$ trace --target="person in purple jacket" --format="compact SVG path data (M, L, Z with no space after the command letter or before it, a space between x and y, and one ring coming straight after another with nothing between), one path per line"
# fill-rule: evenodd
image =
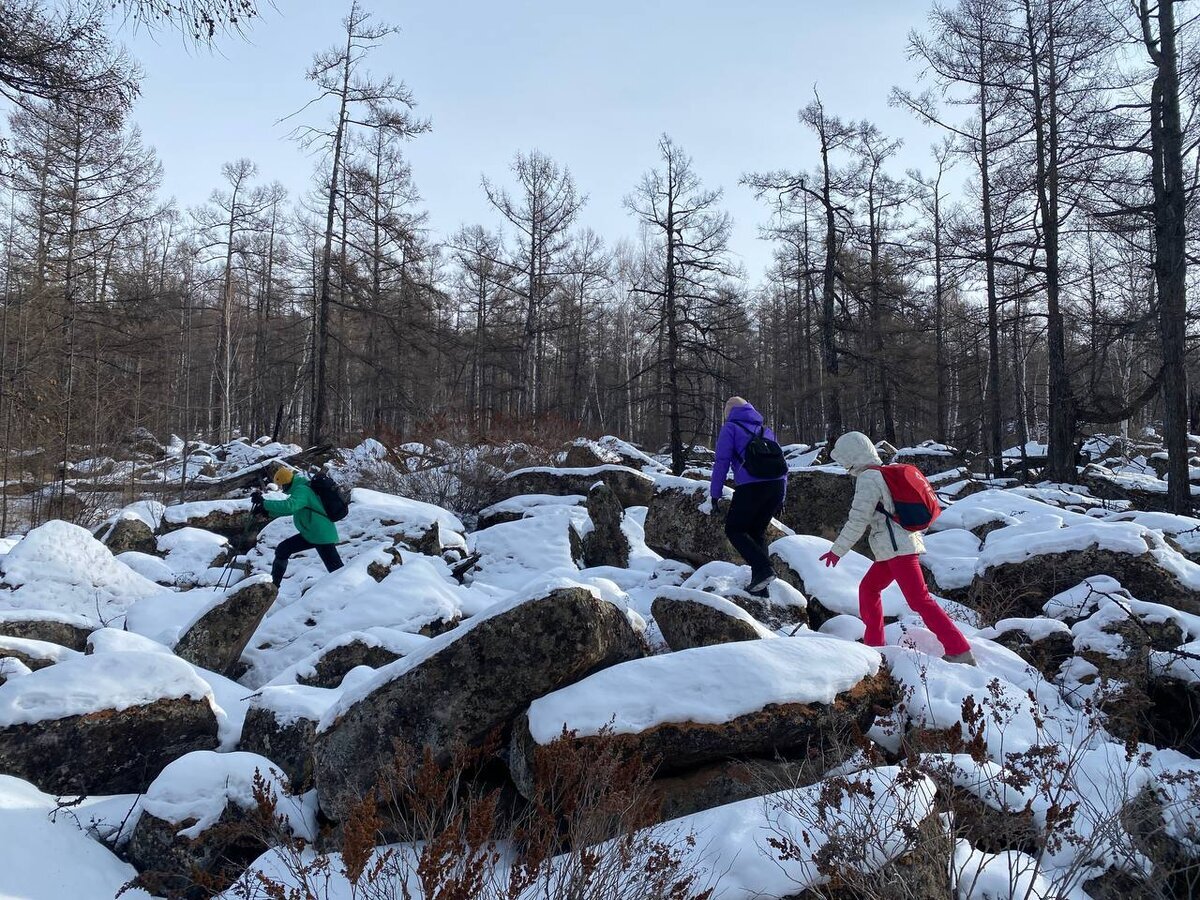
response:
M727 401L724 409L726 420L719 434L710 489L712 510L719 509L727 475L732 466L736 487L725 518L725 531L732 545L751 567L752 573L747 592L759 596L765 595L768 585L775 580L766 543L766 532L771 520L783 506L786 489L786 476L769 479L758 478L745 471L743 461L746 447L761 429L764 437L775 441L774 431L765 426L762 415L745 399L734 396Z

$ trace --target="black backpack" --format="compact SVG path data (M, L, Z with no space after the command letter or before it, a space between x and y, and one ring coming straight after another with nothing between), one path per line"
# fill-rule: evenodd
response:
M310 486L319 500L327 517L333 522L341 521L348 515L351 493L350 488L340 485L329 475L325 472L320 472L311 479Z
M761 479L776 479L786 477L788 473L787 461L780 445L774 440L764 437L764 428L760 427L756 432L741 423L735 423L752 435L741 458L742 467L750 476Z

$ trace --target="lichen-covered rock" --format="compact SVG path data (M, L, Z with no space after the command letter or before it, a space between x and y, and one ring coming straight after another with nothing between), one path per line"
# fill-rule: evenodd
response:
M1064 662L1072 656L1074 651L1074 639L1069 627L1064 623L1043 617L1029 619L1008 619L999 621L994 627L981 630L977 636L992 640L1010 649L1049 679L1053 679Z
M741 607L722 597L702 591L679 588L665 588L660 590L652 605L653 617L671 650L678 651L697 647L774 637L772 633Z
M76 657L0 685L0 771L27 780L50 794L110 794L143 792L167 763L193 750L216 748L219 732L210 689L187 664L169 654L133 651Z
M837 467L792 470L788 477L788 487L784 507L777 518L796 533L819 536L831 541L835 540L847 519L855 489L855 479Z
M951 447L931 441L926 441L914 447L902 448L895 453L892 462L898 464L906 464L915 466L928 477L965 467L969 461L965 454Z
M458 747L482 744L496 729L502 730L536 698L611 665L641 656L645 648L625 612L580 586L548 588L467 621L461 628L436 638L425 649L392 666L362 686L348 690L323 719L315 748L315 777L322 811L338 821L395 765L395 743L398 739L432 753L436 762L447 764Z
M742 560L725 535L723 515L702 513L698 507L708 498L709 487L705 482L674 478L660 483L651 500L645 522L645 539L648 546L665 557L699 566L714 561L741 563ZM773 523L768 529L766 540L768 544L785 533Z
M586 506L587 497L580 495L518 495L488 506L481 510L478 517L476 530L481 531L496 525L509 523L564 507Z
M564 467L571 468L587 468L605 465L624 465L628 464L619 455L594 441L582 438L574 441L567 446L563 462Z
M322 714L337 697L335 690L293 685L275 685L263 688L251 698L239 742L239 749L262 756L270 760L286 775L293 789L298 792L310 790L313 786L314 748L318 723Z
M18 660L25 666L32 671L47 667L65 659L74 658L78 653L57 643L17 638L0 635L0 657L6 657Z
M249 499L239 500L196 501L167 507L159 526L159 533L163 534L183 528L190 527L212 532L230 540L234 552L244 552L253 547L257 540L259 530L267 524L267 519L255 516L251 510Z
M114 555L129 551L151 554L155 553L157 549L154 533L150 525L137 516L121 516L106 529L101 539Z
M84 617L30 610L26 611L0 611L0 636L52 643L80 652L86 649L88 636L97 627Z
M236 674L241 655L262 619L277 597L278 591L268 576L262 575L241 582L230 589L186 630L174 648L176 655L202 668L228 675Z
M1077 549L1033 555L1021 561L1003 562L982 568L973 581L968 594L967 604L993 619L1037 616L1049 598L1079 584L1091 576L1109 575L1137 597L1151 599L1194 614L1200 613L1200 594L1190 589L1151 553L1120 552L1093 545ZM1030 539L1036 547L1037 534Z
M649 794L659 805L659 817L665 821L747 799L812 784L820 780L829 769L844 759L844 753L820 753L814 751L813 758L783 759L733 759L716 762L689 771L654 779L649 786Z
M600 480L611 489L624 507L648 505L653 494L655 482L653 478L640 471L621 465L602 465L584 468L558 468L542 467L517 470L506 476L499 485L500 492L505 498L528 494L587 495L592 485Z
M586 566L610 566L624 568L629 565L630 543L622 529L623 508L615 493L603 482L592 486L587 498L587 510L593 526L582 539L582 556Z
M421 648L429 639L424 635L410 635L400 631L391 632L387 629L372 629L367 631L357 632L340 638L298 667L296 682L316 688L337 688L349 672L360 666L382 668Z
M659 775L683 772L729 757L803 757L870 726L879 707L892 705L895 689L875 650L830 638L810 636L702 647L624 663L536 700L514 728L508 763L515 783L525 796L533 796L539 755L558 740L608 746L654 765Z
M276 811L287 830L309 836L312 830L295 803L285 796L288 785L268 759L248 753L216 753L198 750L173 762L155 779L140 802L140 812L122 853L141 872L134 884L158 896L203 900L230 886L269 846L269 830L274 828L255 795L256 777L266 794L277 799Z

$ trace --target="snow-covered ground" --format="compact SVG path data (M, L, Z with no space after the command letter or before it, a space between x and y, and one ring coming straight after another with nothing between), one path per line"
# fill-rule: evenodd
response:
M677 847L683 867L714 887L713 900L782 898L828 881L831 853L864 877L913 852L917 833L944 835L944 865L956 898L1044 897L1089 900L1112 872L1144 878L1156 866L1132 834L1127 810L1147 796L1161 807L1161 835L1178 853L1200 861L1200 765L1186 736L1171 746L1168 727L1139 736L1125 731L1111 697L1146 677L1200 695L1200 521L1097 498L1083 485L998 486L953 470L957 488L928 539L923 565L948 598L937 599L970 639L979 666L955 665L894 585L883 592L887 647L862 646L857 586L871 561L852 551L833 569L819 561L831 542L811 534L786 535L770 547L788 575L771 586L768 605L797 619L820 608L820 627L769 628L754 619L745 592L749 568L718 559L697 568L662 556L648 545L647 507L626 507L618 528L628 546L629 566L584 565L580 542L596 529L581 494L516 496L468 513L360 486L339 531L344 569L328 574L313 551L294 557L276 599L245 641L237 670L208 671L173 654L185 634L230 598L222 574L242 587L266 582L276 546L295 531L289 520L271 521L227 571L231 540L195 525L206 516L243 514L244 497L169 506L143 501L115 513L155 531L152 552L113 553L86 529L54 520L0 546L0 629L34 628L0 640L0 737L51 721L113 715L182 698L209 704L218 725L211 749L188 752L155 774L142 796L93 797L63 810L31 783L4 773L0 742L0 897L110 897L137 872L122 859L123 845L142 814L178 824L181 836L197 839L230 808L250 808L255 770L283 797L291 834L313 836L317 794L292 789L274 762L241 749L248 713L269 711L280 728L307 725L324 735L353 707L427 663L463 636L555 589L582 588L644 638L652 654L600 669L523 704L532 740L544 747L562 735L634 734L665 727L719 729L750 713L797 704L829 705L877 671L890 674L898 693L891 709L881 709L864 745L822 781L706 809L658 826L689 838ZM523 452L367 442L336 457L341 476L375 484L410 485ZM657 598L694 604L749 631L752 640L669 652L652 611ZM300 449L269 443L189 448L171 441L158 465L166 481L203 464L214 481ZM1052 591L1037 583L1043 560L1087 553L1138 560L1136 595L1105 571L1089 572L1083 583ZM666 475L662 460L614 437L574 444L566 453L593 453L597 465L571 468L597 477L631 468L665 486L693 485ZM1035 614L993 617L969 604L979 583L1010 567L1028 567ZM955 811L965 798L1004 821L1021 818L1040 836L1033 845L993 847L959 826ZM1114 483L1151 494L1157 491L1150 461L1128 461ZM286 884L296 878L281 854L269 850L254 866ZM904 450L905 458L952 458L954 449L928 443ZM787 447L793 471L815 462L822 447ZM334 687L311 685L328 660L346 660ZM353 897L333 856L329 898ZM1054 644L1065 657L1041 668L1029 648ZM75 467L82 478L113 470L110 460L90 459ZM68 649L57 634L87 634L86 646ZM389 848L402 858L422 850L411 844ZM471 531L475 516L499 523Z

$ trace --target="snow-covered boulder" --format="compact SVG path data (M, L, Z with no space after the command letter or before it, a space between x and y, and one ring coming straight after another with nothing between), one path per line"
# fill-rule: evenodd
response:
M928 477L965 467L969 461L965 454L949 446L932 441L926 441L914 447L902 448L895 453L892 463L914 465Z
M621 455L597 442L584 438L579 438L567 445L563 458L563 466L569 468L588 468L605 465L625 465L629 464Z
M171 569L160 557L137 551L125 551L116 556L117 560L144 577L157 584L170 587L176 585L176 575Z
M1167 497L1167 482L1151 472L1146 474L1124 471L1118 472L1101 465L1092 464L1085 467L1080 476L1080 481L1094 497L1110 501L1122 501L1131 504L1140 510L1164 512L1168 510ZM1193 497L1200 496L1200 488L1193 484L1190 489Z
M3 896L31 900L56 900L62 898L111 898L119 895L130 900L151 900L151 895L140 889L126 887L137 875L137 871L79 825L92 817L93 809L88 805L73 810L73 815L63 814L60 797L42 792L26 781L7 775L0 775L0 886ZM129 809L126 802L122 814Z
M120 515L101 532L101 539L114 555L130 551L152 554L157 550L153 527L138 515Z
M376 543L373 551L363 550L340 570L321 576L302 596L282 599L269 610L241 657L249 668L241 680L254 688L264 684L347 633L380 627L432 636L453 627L466 612L474 612L476 607L466 608L473 596L453 580L445 562L401 550L402 564L396 566L391 544ZM381 570L387 570L381 581L375 579Z
M78 652L56 643L5 636L0 636L0 657L15 658L31 670L36 670L79 656Z
M234 551L241 552L252 546L257 538L257 532L267 521L253 515L249 499L224 499L209 501L195 501L166 507L159 525L160 536L184 528L193 528L217 534L232 542Z
M580 532L588 522L586 510L582 507L566 506L544 507L538 514L514 521L497 524L468 536L468 550L475 562L467 574L468 583L480 582L503 589L516 590L540 574L553 571L573 574L583 561L583 544Z
M377 627L342 635L293 668L297 684L323 688L338 688L349 671L362 667L377 669L386 666L423 647L431 639L424 635Z
M586 506L590 520L590 529L583 535L582 548L584 563L590 567L601 566L628 567L630 558L630 542L622 528L624 510L620 501L612 490L602 482L598 482L589 490Z
M172 762L155 778L140 801L137 819L122 853L141 872L136 884L157 895L203 900L230 885L248 865L269 848L263 831L247 826L261 813L255 787L280 800L274 809L291 833L312 840L316 825L300 804L285 796L289 788L283 775L266 758L243 752L219 753L197 750Z
M610 744L655 766L660 774L678 773L731 757L818 757L840 739L844 746L855 729L867 730L874 719L875 707L892 702L892 686L878 653L871 648L809 633L803 636L702 647L635 660L611 667L534 701L515 728L508 758L514 781L526 796L533 797L539 757L556 741Z
M808 600L802 593L786 581L778 579L770 585L765 596L753 596L745 591L751 578L750 566L740 566L725 562L711 562L695 570L683 581L682 588L721 597L743 610L756 620L771 629L791 628L808 623Z
M116 560L108 549L85 529L64 521L52 520L32 530L0 559L0 581L13 589L0 592L0 612L48 613L69 621L83 620L94 628L119 622L130 605L144 598L164 595L165 590ZM35 634L23 634L0 627L7 634L47 639Z
M613 664L642 656L643 643L624 611L583 586L562 580L549 580L437 637L419 651L382 669L363 684L347 690L321 720L315 752L316 783L322 809L334 819L342 819L351 804L359 801L394 764L394 741L400 739L432 753L437 762L447 763L458 746L481 744L495 729L503 729L535 699Z
M187 526L161 535L157 540L157 548L164 558L164 562L175 576L176 583L183 586L214 583L220 572L210 574L210 570L222 566L228 561L231 551L230 539L209 531Z
M0 635L31 640L54 643L67 648L81 652L86 648L88 636L98 626L94 621L84 616L35 610L20 611L0 609ZM0 592L0 603L4 593Z
M650 502L645 522L645 537L648 547L665 557L700 566L713 561L740 563L741 559L725 535L723 515L701 513L700 506L709 499L709 485L705 482L681 478L661 477ZM768 529L767 539L768 543L785 534L774 522Z
M218 727L211 687L186 663L167 654L130 651L83 656L62 661L0 686L0 771L26 779L46 791L65 794L141 792L168 763L191 750L216 748Z
M651 608L654 620L671 650L677 651L698 647L775 637L773 633L742 608L720 596L706 592L682 588L664 588L659 590Z
M310 790L313 780L313 751L318 723L324 713L339 697L337 690L293 684L267 685L252 696L239 741L239 749L266 757L285 773L294 790Z
M277 597L277 589L268 576L256 576L239 583L223 593L189 625L184 630L173 650L178 656L202 668L232 677L239 674L239 661L242 653L258 626Z
M564 506L573 507L584 507L588 498L582 495L561 495L539 494L537 495L520 495L503 500L484 508L478 515L476 531L481 531L496 525L515 521L537 515L545 511Z
M1074 644L1070 628L1064 622L1044 617L1002 619L993 626L979 630L975 636L991 640L1013 651L1048 678L1053 678L1062 666L1073 654Z
M623 465L600 465L580 468L535 467L517 470L504 477L498 488L504 498L527 494L585 495L598 480L604 483L616 494L623 507L648 505L653 494L655 482L654 478L638 470Z
M1032 524L1010 527L991 533L985 541L967 602L987 619L1034 616L1050 597L1076 585L1091 576L1106 575L1116 579L1135 596L1200 614L1200 568L1167 545L1161 534L1133 523L1089 521L1060 528Z

